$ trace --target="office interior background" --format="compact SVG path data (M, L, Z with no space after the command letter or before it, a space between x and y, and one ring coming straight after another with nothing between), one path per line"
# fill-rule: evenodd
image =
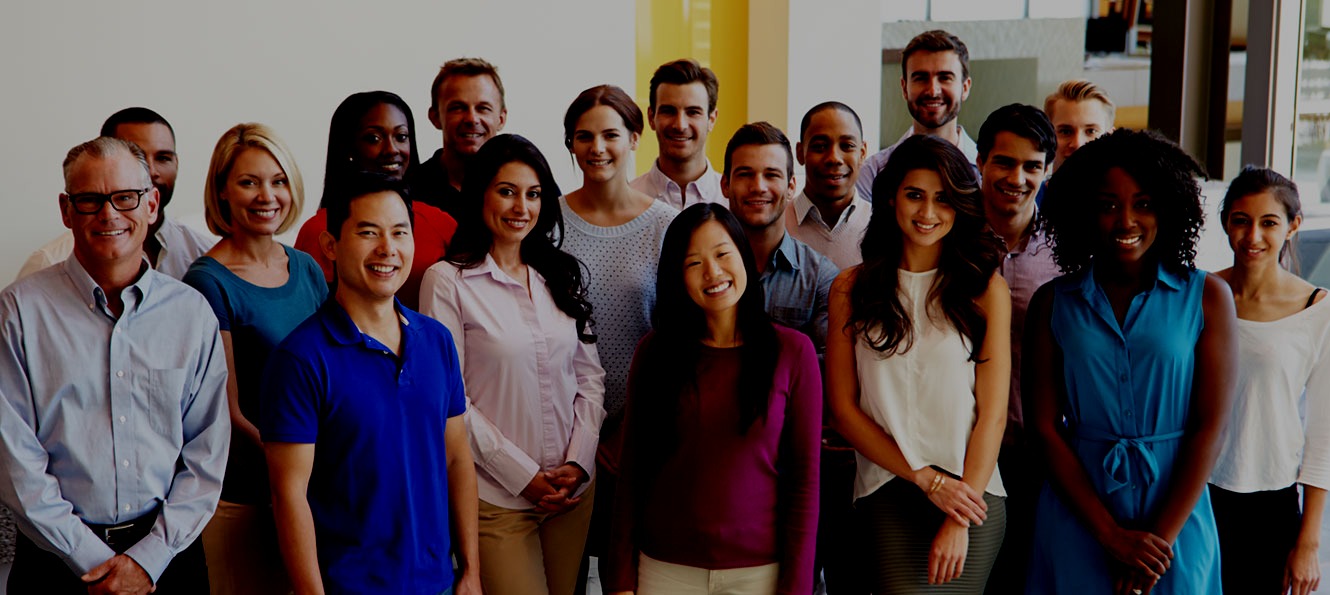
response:
M0 168L7 210L0 242L0 279L11 279L29 253L62 231L56 200L62 186L60 163L68 148L95 135L104 117L131 104L154 108L174 124L181 166L170 214L202 228L202 186L211 150L218 136L236 122L259 121L275 127L296 154L311 204L321 191L328 122L334 107L349 93L377 88L397 92L413 106L422 160L439 147L440 135L428 122L429 84L442 61L459 56L482 56L499 66L507 90L507 131L526 135L545 151L566 191L580 186L580 178L562 143L561 115L578 91L603 82L621 85L646 106L647 83L656 64L688 55L715 69L721 81L718 122L707 151L718 168L728 136L745 121L767 120L792 133L805 109L828 98L843 101L860 112L870 150L892 143L910 123L899 88L900 49L919 31L941 27L957 34L969 45L974 85L959 119L973 136L989 110L1016 101L1039 105L1061 80L1084 77L1102 85L1118 105L1118 126L1159 128L1194 154L1211 171L1207 191L1213 205L1243 163L1259 163L1290 173L1300 185L1310 228L1330 228L1330 8L1325 0L743 0L390 1L371 5L347 0L269 2L183 3L164 0L118 2L18 3L0 9L0 67L5 83ZM1211 224L1199 262L1203 268L1221 268L1230 258L1216 224ZM636 172L648 168L657 150L649 129L636 155ZM1312 262L1323 251L1310 246L1306 275L1330 276L1330 260Z

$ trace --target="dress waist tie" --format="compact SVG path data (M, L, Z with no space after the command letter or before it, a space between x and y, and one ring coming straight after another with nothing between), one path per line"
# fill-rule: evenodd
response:
M1141 464L1143 477L1139 480L1146 486L1150 486L1158 479L1159 473L1158 462L1153 452L1145 445L1153 443L1179 439L1185 434L1182 430L1149 436L1133 437L1123 437L1100 429L1084 426L1074 428L1075 435L1082 439L1100 442L1113 443L1112 447L1104 457L1102 465L1107 478L1106 483L1107 492L1112 493L1131 485L1132 481L1131 465L1129 463L1129 451L1135 452Z

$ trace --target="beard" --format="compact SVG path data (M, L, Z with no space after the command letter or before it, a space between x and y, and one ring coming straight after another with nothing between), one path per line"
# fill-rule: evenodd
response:
M923 100L916 100L916 102L907 102L907 109L913 120L921 124L930 129L937 129L953 121L957 118L959 111L959 104L952 102L947 102L945 110L940 113L935 115L919 105L917 103Z

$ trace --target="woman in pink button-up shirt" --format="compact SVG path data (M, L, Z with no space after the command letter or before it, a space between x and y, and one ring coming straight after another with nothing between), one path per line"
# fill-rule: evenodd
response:
M427 270L421 284L421 310L446 325L455 337L468 395L467 427L479 473L481 577L485 592L492 595L541 593L564 594L573 592L591 514L592 478L600 426L604 418L603 377L591 333L591 310L579 261L559 249L554 238L561 233L560 193L546 160L530 141L515 135L500 135L488 141L474 158L462 191L465 201L460 208L459 227L445 259Z

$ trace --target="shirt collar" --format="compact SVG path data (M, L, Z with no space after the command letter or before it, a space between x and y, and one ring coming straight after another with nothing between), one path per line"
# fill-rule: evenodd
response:
M461 269L461 276L465 278L480 275L488 275L493 279L501 284L521 286L521 283L514 279L499 267L491 255L487 253L483 261L476 266L469 268ZM538 282L543 284L544 280L534 268L529 268L530 277L529 282L534 283Z
M361 344L368 345L369 337L363 334L352 320L347 312L336 300L335 295L330 294L321 307L318 313L327 332L336 343L346 346ZM394 308L397 313L403 332L402 342L405 346L408 335L415 332L411 319L411 311L404 307L394 296Z
M1173 291L1179 291L1185 286L1185 280L1179 275L1166 269L1163 265L1156 264L1155 279L1155 285L1149 291L1155 288L1163 287ZM1080 293L1087 301L1091 300L1096 291L1097 284L1094 277L1094 260L1078 274L1082 276L1072 287Z
M800 269L799 254L795 247L793 239L787 231L783 236L781 241L771 255L771 259L768 265L768 270L774 270L797 271Z
M648 173L656 186L667 189L678 189L680 186L665 174L664 174L659 165L659 157L653 163ZM707 177L713 174L714 169L708 158L706 161L706 168L700 176L695 180L688 183L688 187L697 187L699 194L702 189L700 183L709 178Z
M795 200L794 205L797 223L801 225L805 223L811 212L815 210L813 204L804 191L801 191ZM844 221L848 220L859 206L870 204L857 196L857 190L852 189L853 195L850 203L841 214L838 220L830 223L822 221L823 225L830 230L834 230ZM818 215L820 221L820 211Z
M63 263L64 269L81 298L88 299L88 305L90 309L105 305L107 301L106 293L93 279L75 255L71 254ZM140 260L140 273L133 282L122 290L121 299L124 306L124 313L130 313L144 302L152 287L154 272L145 255Z

